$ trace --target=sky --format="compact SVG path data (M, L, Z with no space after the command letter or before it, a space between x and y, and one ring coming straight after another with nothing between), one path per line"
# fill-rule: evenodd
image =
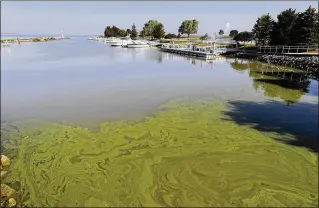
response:
M1 1L1 33L13 33L23 35L32 34L61 34L62 30L65 35L97 35L102 34L106 26L113 25L124 29L131 28L133 22L136 26L137 30L141 30L143 26L148 20L153 19L163 23L166 32L176 33L182 21L196 18L199 22L198 34L212 34L220 29L226 30L227 22L229 26L227 30L236 29L239 31L250 31L258 17L263 14L269 13L275 18L282 11L289 8L293 8L300 12L305 10L310 5L316 9L319 3L315 1L215 1L119 1L39 1L27 1L15 2Z

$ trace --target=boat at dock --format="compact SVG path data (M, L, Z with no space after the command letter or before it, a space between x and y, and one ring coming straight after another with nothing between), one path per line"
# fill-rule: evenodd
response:
M133 43L132 39L128 36L128 37L121 38L119 39L115 39L111 41L109 41L110 46L120 46L124 47L128 45L128 44L132 44Z
M147 43L142 41L132 41L132 43L127 44L126 47L131 48L146 48L150 47L150 44Z
M209 46L200 46L192 44L175 44L165 43L167 44L162 44L161 50L165 52L175 53L187 56L194 56L199 58L210 59L214 59L215 57L225 53L229 50L227 47L218 45L217 44L213 44Z

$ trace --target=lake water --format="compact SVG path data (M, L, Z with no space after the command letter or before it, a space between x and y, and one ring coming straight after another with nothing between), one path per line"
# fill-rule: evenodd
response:
M155 48L134 49L111 47L103 43L88 41L83 37L73 37L67 40L38 43L24 43L1 49L1 105L2 139L6 141L7 154L12 157L11 174L6 180L10 183L18 183L18 202L38 206L232 206L300 206L311 206L318 203L318 165L317 161L318 117L318 81L304 72L287 68L242 60L219 57L211 61L199 60L162 52Z

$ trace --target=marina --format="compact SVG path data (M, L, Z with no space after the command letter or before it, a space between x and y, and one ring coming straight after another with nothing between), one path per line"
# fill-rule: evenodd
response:
M161 50L165 52L175 53L187 56L192 56L200 58L209 59L213 59L217 56L221 54L223 54L234 49L227 47L223 45L219 45L213 42L211 46L199 46L192 44L174 44L168 43L166 44L162 44L162 47L160 47Z

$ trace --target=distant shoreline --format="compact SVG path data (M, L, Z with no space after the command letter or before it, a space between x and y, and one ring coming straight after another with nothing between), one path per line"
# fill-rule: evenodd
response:
M45 36L47 37L1 37L1 44L10 44L14 43L29 42L44 42L56 40L70 39L67 37L61 36L55 37L51 37Z

